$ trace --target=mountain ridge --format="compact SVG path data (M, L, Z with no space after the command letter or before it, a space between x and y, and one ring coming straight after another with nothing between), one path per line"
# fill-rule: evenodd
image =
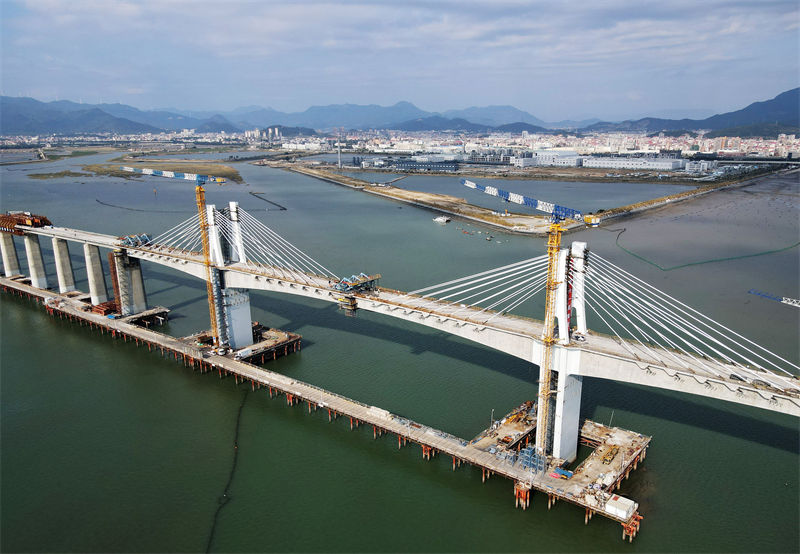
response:
M683 130L711 130L748 128L748 132L753 132L767 124L792 128L800 126L800 87L782 93L768 100L754 102L739 110L714 115L704 119L670 119L649 117L619 122L600 121L595 119L571 120L547 123L527 112L508 105L495 105L431 112L419 108L410 102L401 101L389 106L374 104L333 104L325 106L312 106L301 112L288 113L252 105L225 112L195 112L175 109L143 110L121 103L85 104L64 100L43 102L30 98L0 96L0 134L82 133L103 132L136 133L170 131L192 128L200 132L237 132L247 128L277 126L330 130L341 127L351 129L392 129L412 131L447 130L474 132L500 131L542 133L562 129L578 130L582 132L654 132Z
M702 129L715 131L727 128L743 127L763 123L771 123L782 124L789 126L800 126L800 87L778 94L772 99L754 102L739 110L717 114L701 120L683 119L642 118L634 121L628 120L616 123L608 122L599 122L584 128L585 132L623 132L627 131L646 132L668 131L685 129L690 130L698 130Z

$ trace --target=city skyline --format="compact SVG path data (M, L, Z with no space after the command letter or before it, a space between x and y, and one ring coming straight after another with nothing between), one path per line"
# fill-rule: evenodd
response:
M314 2L288 6L274 3L231 2L226 4L145 1L111 3L9 0L2 3L2 94L48 100L65 99L90 103L118 102L146 109L177 107L186 109L226 111L251 104L293 113L312 106L344 103L389 105L405 100L432 112L488 105L512 105L546 121L595 117L612 121L645 116L698 117L738 109L757 99L766 99L800 84L797 47L800 12L795 2L680 2L644 8L631 2L564 7L533 2L469 3L442 2L434 8L413 1L402 6L346 3L335 6Z

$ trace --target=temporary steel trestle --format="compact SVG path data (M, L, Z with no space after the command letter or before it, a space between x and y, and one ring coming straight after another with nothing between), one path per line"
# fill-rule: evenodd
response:
M388 412L378 409L376 417L376 409L313 386L293 380L245 362L221 356L204 357L201 349L186 344L175 338L119 320L111 320L81 309L76 301L8 279L0 278L0 289L42 301L48 313L54 316L63 317L108 333L112 336L144 346L202 373L212 372L215 368L221 378L232 374L237 385L250 382L251 389L262 388L268 390L271 397L281 393L290 407L305 402L310 412L327 407L329 421L341 415L349 418L351 429L356 430L362 423L373 426L373 439L384 434L396 434L399 448L409 442L419 444L424 459L430 460L440 453L451 456L453 471L463 463L481 468L483 482L495 473L513 479L516 506L527 509L531 502L532 484L508 474L501 466L487 464L472 454L462 455L452 451L453 442L443 437L442 432L432 433L430 429L408 421L401 423ZM640 517L623 523L624 536L630 540L638 530ZM556 493L548 493L550 506L557 499ZM584 506L580 502L561 496L557 498Z

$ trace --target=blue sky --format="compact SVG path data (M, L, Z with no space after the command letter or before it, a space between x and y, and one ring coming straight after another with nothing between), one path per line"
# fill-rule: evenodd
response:
M687 115L729 111L800 85L800 9L797 0L720 1L716 0L627 1L448 1L340 2L248 0L205 1L201 0L0 0L0 30L2 34L2 94L92 102L122 102L142 108L178 107L189 109L226 110L248 105L270 106L283 111L300 111L312 105L339 103L391 104L404 99L430 111L494 104L511 104L545 120L588 117L616 119L681 110Z

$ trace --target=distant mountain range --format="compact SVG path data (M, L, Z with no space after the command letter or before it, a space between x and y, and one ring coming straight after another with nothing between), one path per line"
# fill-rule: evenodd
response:
M83 104L67 101L41 102L31 98L0 96L0 134L11 135L90 133L108 132L125 133L140 133L178 130L192 128L200 132L237 132L247 129L280 126L288 128L303 128L303 135L314 129L329 130L339 127L350 129L393 129L411 131L440 131L487 132L491 131L545 133L560 129L579 130L583 132L646 132L706 130L723 133L732 128L740 132L800 132L800 88L795 88L764 102L756 102L740 110L716 115L703 119L667 119L650 117L619 122L606 122L593 119L575 121L545 122L529 113L510 106L473 107L439 113L425 111L408 102L399 102L391 106L343 104L311 107L301 112L286 113L269 108L250 106L219 113L181 110L173 108L158 110L142 110L123 104Z
M789 127L800 128L800 87L782 93L770 100L759 102L755 102L740 110L715 115L701 120L680 119L643 118L635 121L628 120L616 123L608 122L600 122L587 126L584 131L612 132L639 131L651 132L679 130L692 130L703 129L717 131L765 123L781 124Z
M30 98L1 96L0 101L0 134L9 135L31 135L52 133L61 134L74 134L107 132L127 134L158 133L164 130L179 130L185 128L194 128L211 132L221 131L236 132L240 130L220 115L202 120L168 112L158 111L143 111L133 107L121 104L83 104L67 101L57 101L46 103Z

